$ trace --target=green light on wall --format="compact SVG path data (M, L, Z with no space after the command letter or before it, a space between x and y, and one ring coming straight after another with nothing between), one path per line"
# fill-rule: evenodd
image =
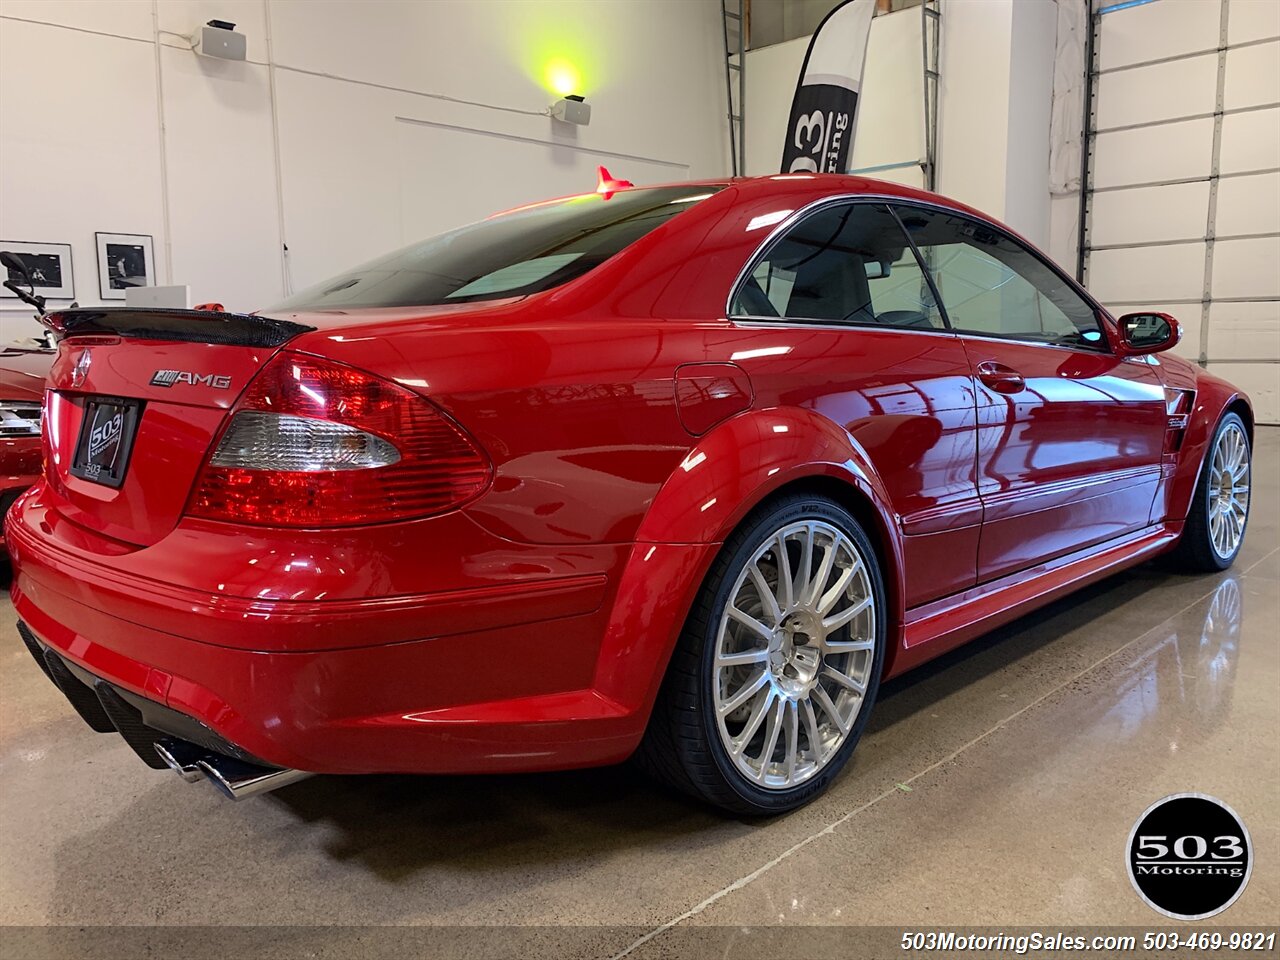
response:
M612 4L562 0L543 0L537 3L528 2L503 4L507 12L500 32L514 61L529 80L556 98L571 96L592 97L608 86L609 61L603 58L610 47L612 15L607 10Z
M543 83L549 91L561 97L576 94L584 94L582 73L576 65L564 57L554 57L544 64L541 73L541 78Z

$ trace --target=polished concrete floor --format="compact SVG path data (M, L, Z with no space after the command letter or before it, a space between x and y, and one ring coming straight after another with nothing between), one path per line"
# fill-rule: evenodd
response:
M1243 816L1255 843L1256 867L1242 899L1211 923L1276 926L1280 912L1280 429L1261 429L1255 457L1254 507L1245 548L1232 572L1191 578L1145 564L1014 623L886 687L855 759L827 795L796 814L758 823L726 818L655 788L627 768L502 778L317 778L241 804L225 803L209 787L145 768L119 739L91 733L41 675L16 637L7 600L0 604L0 919L0 955L195 955L197 943L217 954L253 926L258 956L459 955L520 954L657 957L686 953L691 929L705 928L703 946L742 937L743 926L789 924L820 930L847 925L1167 925L1129 888L1122 849L1140 811L1171 792L1198 791L1221 797ZM102 925L129 926L137 944L103 952ZM152 925L166 925L174 940L157 948ZM31 925L60 925L61 934L18 930ZM418 941L405 931L367 928L415 925Z

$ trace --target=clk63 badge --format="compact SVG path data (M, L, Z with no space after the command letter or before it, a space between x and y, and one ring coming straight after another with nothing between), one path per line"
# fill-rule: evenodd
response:
M157 370L153 375L150 381L150 385L168 388L178 384L188 384L194 386L205 386L217 389L225 389L231 386L231 377L227 375L205 374L198 374L190 371L168 370Z

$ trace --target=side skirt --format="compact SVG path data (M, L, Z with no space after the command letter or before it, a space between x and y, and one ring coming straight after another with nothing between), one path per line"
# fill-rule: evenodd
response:
M1182 522L1157 524L1102 545L1096 545L907 611L902 646L885 677L898 675L1045 604L1171 548L1181 534Z

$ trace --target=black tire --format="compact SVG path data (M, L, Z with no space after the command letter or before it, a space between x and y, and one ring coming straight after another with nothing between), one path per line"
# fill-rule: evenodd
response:
M1210 478L1212 459L1220 439L1230 429L1237 428L1244 439L1247 462L1251 464L1251 449L1247 428L1239 414L1230 411L1220 421L1206 450L1199 477L1182 534L1175 549L1169 555L1169 565L1175 569L1191 573L1219 572L1227 569L1233 564L1243 545L1248 523L1248 512L1235 549L1227 556L1220 555L1213 545L1210 524Z
M853 516L835 502L816 495L790 494L767 503L750 515L724 544L695 601L670 662L645 735L635 758L645 771L677 789L734 814L757 816L780 814L798 808L821 794L846 765L867 723L877 693L884 660L886 607L882 574L871 541ZM714 648L719 625L737 576L756 550L776 531L797 520L822 520L843 532L857 549L867 571L875 606L872 659L862 704L843 743L809 780L787 789L767 789L751 782L735 767L719 735L712 691Z

